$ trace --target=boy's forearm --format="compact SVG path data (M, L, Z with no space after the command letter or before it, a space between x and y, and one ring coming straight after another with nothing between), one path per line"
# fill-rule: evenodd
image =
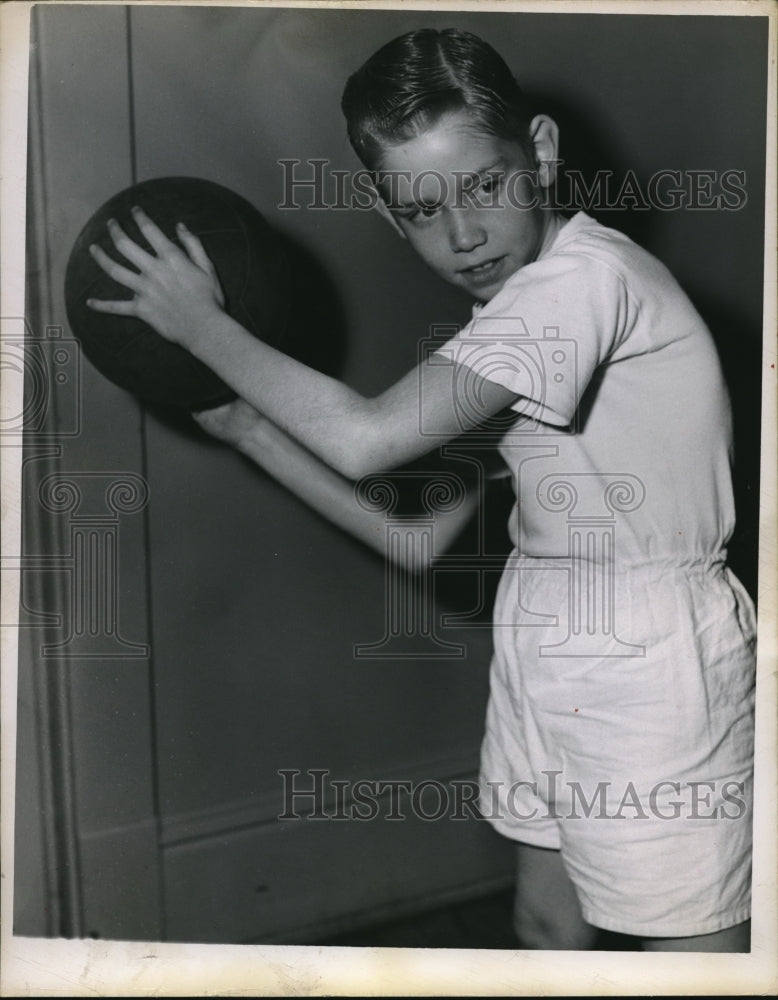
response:
M371 401L345 385L296 361L255 338L224 312L210 314L189 342L190 350L221 377L244 399L333 468L349 478L358 478L368 471L363 457L375 432Z
M259 415L254 425L234 445L245 455L320 514L382 555L386 555L385 534L386 519L382 512L365 510L357 501L353 482L346 479L322 462L264 417ZM435 552L428 554L430 558L443 553L474 513L478 503L478 496L474 490L457 510L438 515L435 524ZM403 559L408 559L407 550L416 555L421 551L420 545L407 547L398 555ZM404 568L413 571L423 570L426 564L403 562Z

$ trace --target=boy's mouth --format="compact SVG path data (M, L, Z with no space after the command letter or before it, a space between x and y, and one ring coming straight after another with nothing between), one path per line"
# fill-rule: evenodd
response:
M460 269L459 273L471 280L480 281L490 280L496 276L504 260L504 255L498 257L489 259L479 263Z

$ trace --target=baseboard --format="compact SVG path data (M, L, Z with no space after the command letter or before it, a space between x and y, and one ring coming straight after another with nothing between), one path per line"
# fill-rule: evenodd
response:
M277 788L260 792L255 796L216 804L206 809L163 817L160 826L162 847L171 847L211 837L220 837L235 832L276 822L285 809L284 780L279 774ZM398 762L375 769L369 778L382 783L410 782L415 788L422 781L436 781L445 783L454 780L475 780L478 770L479 750L473 749L463 751L460 749L448 755L411 762ZM322 782L324 790L322 805L326 812L335 809L335 792L330 783L334 779L347 781L352 785L365 777L365 768L358 775L332 771ZM303 770L296 779L298 787L313 788L313 778ZM303 800L295 804L296 810L303 814L311 809L311 804ZM353 795L347 793L338 803L348 809L353 801Z

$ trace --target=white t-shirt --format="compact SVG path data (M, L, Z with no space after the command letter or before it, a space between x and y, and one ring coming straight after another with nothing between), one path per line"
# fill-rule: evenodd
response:
M544 256L515 273L489 303L475 307L472 321L437 352L438 363L458 362L457 397L463 407L479 405L467 382L471 370L518 393L513 409L523 415L503 436L498 446L513 475L518 504L509 524L512 540L521 555L540 558L569 557L570 526L614 524L615 562L621 566L669 563L678 566L720 557L735 523L730 471L731 421L729 401L716 350L709 331L674 278L660 262L620 233L601 225L581 212L565 224Z

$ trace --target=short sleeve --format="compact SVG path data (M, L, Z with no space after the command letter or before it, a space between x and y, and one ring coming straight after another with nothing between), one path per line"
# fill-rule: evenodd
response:
M519 270L495 297L477 311L470 323L436 352L438 362L463 366L465 381L469 371L498 384L517 394L512 409L542 422L564 427L571 423L582 396L595 371L622 342L630 326L628 293L620 275L607 265L582 253L556 252Z

